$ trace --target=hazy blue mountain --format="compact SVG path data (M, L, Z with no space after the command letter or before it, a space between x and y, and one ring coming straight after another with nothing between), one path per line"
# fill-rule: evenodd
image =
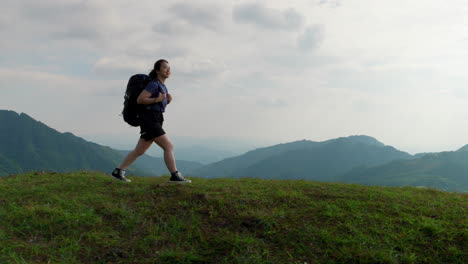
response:
M468 152L468 144L464 146L457 150L457 152Z
M426 154L416 159L408 160L399 160L378 166L372 167L360 167L338 176L333 179L335 181L351 183L388 186L425 186L450 191L459 191L464 192L468 191L468 145L465 146L456 151L433 153Z
M329 141L321 146L293 150L272 156L246 168L240 169L233 173L233 177L241 177L244 175L251 175L255 177L274 179L303 179L312 180L329 181L331 177L349 170L357 166L371 166L383 164L393 160L402 159L412 159L410 154L400 151L390 146L386 146L382 144L376 144L372 141L363 141L361 137L348 137Z
M8 158L1 154L0 155L0 176L8 175L13 174L17 174L23 172L20 165L15 161Z
M387 146L376 139L372 137L364 135L352 135L354 136L342 137L338 138L334 140L329 140L329 142L341 142L339 141L348 142L352 142L353 144L357 144L361 143L365 145L380 147L387 147ZM388 147L393 149L395 149L392 147Z
M320 142L316 142L305 140L276 145L268 147L261 148L250 151L242 155L225 159L221 161L206 165L196 170L190 172L191 176L208 177L208 178L215 177L233 177L233 173L237 170L242 168L246 168L252 165L274 155L291 150L295 149L302 148L309 146L320 145Z
M182 148L175 147L175 150L177 159L187 160L194 161L199 162L197 163L207 164L215 162L231 157L241 154L236 152L226 150L218 149L207 147L200 145L193 145L193 146Z
M0 162L0 176L31 171L50 171L63 172L81 170L95 170L109 173L114 168L122 161L124 154L120 151L115 150L111 148L87 141L70 133L61 133L55 130L23 113L19 114L13 111L0 110ZM128 171L131 174L136 174L142 176L155 176L160 175L162 170L157 169L160 164L161 159L156 159L144 156L134 163ZM202 165L200 164L178 160L178 166L187 170L193 169ZM163 174L167 174L167 170Z
M168 175L169 173L163 158L159 157L154 157L146 154L139 157L132 165L139 169L149 173L153 176ZM182 160L177 158L177 169L183 174L189 171L194 170L204 165L203 164L195 162ZM129 151L119 151L125 156ZM136 173L131 173L134 174Z
M369 166L383 164L392 160L399 159L409 159L413 157L409 154L398 150L390 146L386 146L372 137L364 136L349 136L351 137L333 139L321 142L316 142L305 140L263 148L252 151L240 156L231 158L199 168L191 173L193 176L208 177L253 177L273 179L303 179L326 180L337 174L345 172L356 166L367 165Z
M415 158L420 158L426 155L431 154L435 154L438 152L424 152L422 153L417 153L412 156Z
M110 148L98 145L84 140L69 133L61 133L53 129L23 113L19 114L12 111L0 111L0 147L1 163L3 167L10 166L9 173L18 173L18 167L21 171L46 170L62 172L82 169L107 171L114 166L123 156ZM15 169L11 170L12 164Z
M326 181L337 181L362 184L400 186L408 185L415 186L427 186L452 191L468 191L468 145L464 146L456 151L433 153L420 153L414 156L386 145L369 136L350 136L319 142L304 140L255 149L239 156L229 158L203 166L202 163L186 161L177 157L178 169L188 176L211 177L253 177L275 179L304 179ZM0 176L30 171L55 171L60 172L82 170L94 170L108 172L120 163L127 152L114 149L87 141L70 133L61 133L26 115L0 109ZM143 176L156 176L168 173L162 158L143 155L132 166L128 173Z
M192 161L205 164L216 162L227 158L240 155L250 150L263 146L267 146L273 143L264 141L249 141L244 139L211 137L205 138L178 136L169 135L174 145L176 158L181 160ZM133 133L128 132L123 134L114 133L110 134L89 134L84 136L85 139L120 150L126 150L133 149L137 142L139 136L137 128ZM154 146L147 150L147 154L154 157L162 157L163 153L159 147Z
M239 153L226 150L212 148L201 145L194 145L186 147L180 147L175 144L175 155L178 160L193 161L202 164L208 164L216 162L224 159L242 154L243 153ZM155 157L162 157L164 152L160 149L156 149L154 148L147 151L148 154Z

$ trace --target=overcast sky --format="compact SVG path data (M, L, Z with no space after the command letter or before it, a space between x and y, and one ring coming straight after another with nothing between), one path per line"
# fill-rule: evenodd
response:
M3 0L0 16L0 92L0 108L25 113L62 132L71 132L78 136L105 135L138 138L138 128L132 128L125 124L120 116L127 79L134 73L148 73L157 59L164 58L169 61L173 73L166 84L175 101L167 107L165 128L170 136L225 137L281 143L305 139L319 141L349 135L369 135L384 143L410 153L455 150L468 143L468 30L468 1L460 0L274 0L256 1L246 0L136 1L72 0Z

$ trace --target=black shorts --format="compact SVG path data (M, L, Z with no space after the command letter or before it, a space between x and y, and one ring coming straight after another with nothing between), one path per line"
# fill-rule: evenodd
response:
M163 114L162 112L149 110L143 110L143 111L140 115L140 134L141 134L140 138L142 138L148 141L160 136L166 134L162 127L164 119Z

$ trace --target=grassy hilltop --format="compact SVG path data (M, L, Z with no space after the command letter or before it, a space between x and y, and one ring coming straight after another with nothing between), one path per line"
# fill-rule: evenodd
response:
M0 263L243 263L247 264L270 263L467 263L467 194L443 192L431 189L378 187L293 180L231 179L208 179L192 178L192 185L172 185L167 183L168 177L147 178L143 177L131 177L133 183L118 182L103 174L91 172L65 173L31 173L0 178Z

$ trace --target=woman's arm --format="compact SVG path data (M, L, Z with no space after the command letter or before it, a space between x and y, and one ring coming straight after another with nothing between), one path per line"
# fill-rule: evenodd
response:
M137 99L137 103L140 104L146 105L160 102L164 100L167 94L159 93L159 96L155 98L151 98L152 94L148 91L147 90L143 90L140 94Z

